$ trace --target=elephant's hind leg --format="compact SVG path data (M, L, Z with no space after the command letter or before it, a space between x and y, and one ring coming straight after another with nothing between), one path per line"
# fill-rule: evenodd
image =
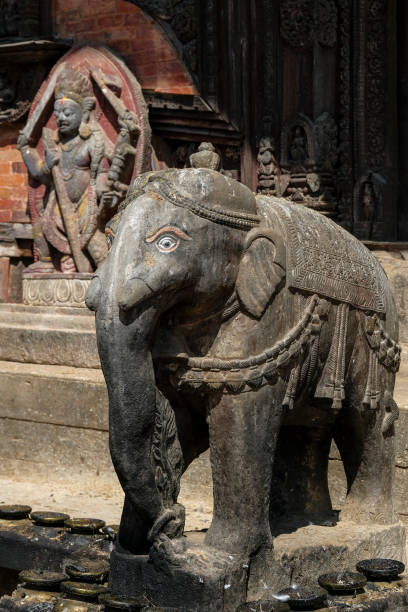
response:
M363 524L372 522L384 524L389 524L397 521L393 505L393 491L395 464L395 437L393 424L384 432L384 425L386 414L388 408L386 399L393 387L393 375L383 369L380 379L380 388L382 392L378 407L373 410L363 403L362 390L358 387L359 403L356 402L356 394L353 402L344 407L335 428L334 438L338 447L344 466L348 488L346 500L340 516L342 520L349 520Z

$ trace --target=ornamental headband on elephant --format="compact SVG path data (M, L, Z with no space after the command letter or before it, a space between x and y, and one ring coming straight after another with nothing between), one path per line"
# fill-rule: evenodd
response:
M202 168L188 168L183 170L171 169L145 173L138 177L130 187L126 198L121 205L118 212L122 212L128 204L144 193L152 192L157 194L170 202L175 206L182 207L203 218L238 229L247 231L256 226L260 223L254 194L244 185L218 172Z

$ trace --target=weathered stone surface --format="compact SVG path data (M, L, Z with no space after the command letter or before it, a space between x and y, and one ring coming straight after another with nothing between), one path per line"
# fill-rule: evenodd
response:
M38 422L15 420L11 418L0 418L0 435L2 440L7 440L7 444L2 444L0 452L0 474L4 476L14 474L18 477L33 478L37 476L44 477L46 473L52 478L64 477L68 480L74 480L84 475L89 479L103 476L106 480L112 472L112 466L109 453L108 433L103 431L49 424Z
M329 458L328 478L329 488L332 505L334 510L340 510L344 503L346 497L347 487L346 479L342 462L340 459Z
M0 304L0 360L42 364L61 365L83 368L100 368L100 363L97 352L94 319L86 309L64 308L32 307L22 305Z
M10 418L29 422L62 425L68 427L108 431L108 402L105 382L101 371L97 369L75 368L70 368L66 366L55 366L1 361L0 366L0 419Z
M396 439L396 460L395 483L395 494L394 498L395 508L402 521L405 523L408 521L407 496L408 492L408 406L399 404L399 420L395 423ZM333 442L330 453L329 472L328 481L333 508L337 510L341 509L344 503L346 495L346 479L342 462L336 445ZM396 399L402 399L405 395L401 391L400 382L402 377L397 374L397 386ZM405 396L406 401L408 400L408 396Z

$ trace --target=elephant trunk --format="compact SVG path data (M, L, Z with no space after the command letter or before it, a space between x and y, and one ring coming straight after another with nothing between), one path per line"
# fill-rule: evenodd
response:
M162 510L162 500L155 481L155 473L151 456L152 440L154 433L156 402L156 389L153 365L149 345L149 337L155 322L156 313L153 308L148 308L136 319L126 325L117 314L112 316L112 312L105 318L103 312L98 311L96 319L99 352L109 394L110 448L113 464L125 494L125 501L118 539L119 546L126 551L136 554L146 553L149 547L147 535Z

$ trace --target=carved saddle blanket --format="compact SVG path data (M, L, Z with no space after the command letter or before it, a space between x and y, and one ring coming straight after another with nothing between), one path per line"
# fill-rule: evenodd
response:
M279 198L257 196L259 211L265 219L267 224L275 228L280 226L284 232L287 256L287 286L299 289L337 300L358 308L378 313L385 313L385 303L384 288L387 282L383 269L363 244L331 220L301 205L285 202Z

